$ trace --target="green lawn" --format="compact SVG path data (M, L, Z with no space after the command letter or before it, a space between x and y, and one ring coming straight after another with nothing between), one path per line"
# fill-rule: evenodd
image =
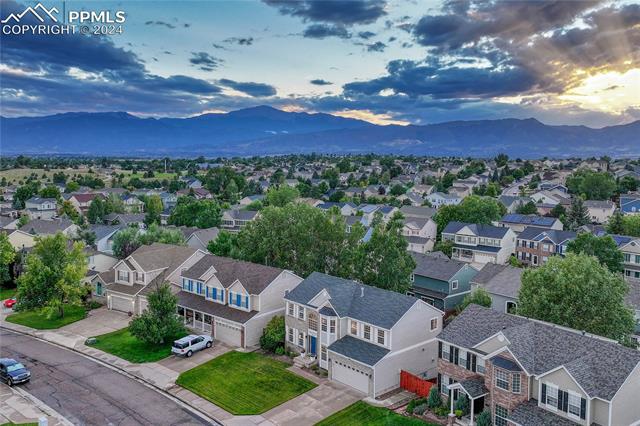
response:
M21 423L17 424L12 422L7 422L9 423L4 423L0 425L1 426L38 426L38 424L37 422L29 423Z
M46 329L56 329L85 318L86 314L86 309L82 306L72 306L70 305L65 307L64 312L64 317L53 316L50 320L42 310L33 310L18 312L7 316L6 321L41 330Z
M260 414L314 388L316 384L287 370L287 364L256 353L243 353L231 351L195 368L181 374L176 383L221 407L234 415L251 415Z
M17 289L15 288L4 288L0 287L0 301L3 301L12 297L16 295Z
M405 417L386 408L372 406L362 401L359 401L351 405L316 424L316 426L358 426L362 425L371 426L437 426L437 425L424 422L415 418Z
M171 346L174 341L184 336L185 334L180 335L170 339L165 344L159 345L152 345L139 340L131 334L127 327L123 329L95 337L98 342L91 346L117 356L130 362L136 363L155 362L167 357L171 354Z

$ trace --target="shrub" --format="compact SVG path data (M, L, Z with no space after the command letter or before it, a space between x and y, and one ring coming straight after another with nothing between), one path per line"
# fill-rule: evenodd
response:
M95 300L90 300L85 303L85 307L89 310L93 310L102 307L102 304L99 302Z
M467 396L465 394L461 394L455 403L454 407L456 411L460 411L465 415L469 413L470 407L469 401Z
M442 405L442 401L439 390L438 390L437 386L433 386L430 390L427 401L429 408L434 409Z
M279 355L283 355L285 354L285 350L283 346L280 346L275 349L275 354Z
M260 338L260 345L262 349L271 352L275 352L279 348L283 348L285 340L285 322L283 316L274 316L269 322L265 328L263 334Z
M461 418L463 415L463 411L458 409L454 410L454 413L456 417Z
M406 412L410 414L412 414L414 411L415 405L416 407L416 403L417 399L416 401L415 399L410 401L406 408Z
M413 409L413 413L418 415L422 415L428 408L427 404L423 403L423 404L418 405Z
M476 419L476 426L491 426L492 424L490 411L485 409L485 410L480 413Z

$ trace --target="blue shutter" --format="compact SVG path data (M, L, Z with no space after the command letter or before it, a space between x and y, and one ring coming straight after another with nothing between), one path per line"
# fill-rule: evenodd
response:
M206 298L209 298L209 288L207 285L205 288L206 294Z
M213 294L212 292L212 299L217 300L217 288L214 287L212 290Z
M239 307L243 306L242 305L242 303L241 298L242 298L241 294L237 294L236 297L236 305Z
M229 294L228 303L231 304L232 304L232 293L230 290Z
M183 277L182 284L182 289L185 290L187 289L187 280L184 278Z
M246 296L245 299L245 306L248 310L249 306L249 296Z

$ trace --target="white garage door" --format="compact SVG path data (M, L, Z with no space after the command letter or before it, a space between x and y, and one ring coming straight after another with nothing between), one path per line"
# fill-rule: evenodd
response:
M241 329L226 322L216 321L215 324L215 334L214 338L232 346L239 347L241 346Z
M354 388L366 394L369 392L369 375L362 370L356 369L334 360L332 366L332 379Z
M145 309L146 309L148 304L148 299L147 301L146 297L139 297L139 314L142 314Z
M126 312L133 311L132 299L111 295L110 300L111 305L110 306L111 309Z

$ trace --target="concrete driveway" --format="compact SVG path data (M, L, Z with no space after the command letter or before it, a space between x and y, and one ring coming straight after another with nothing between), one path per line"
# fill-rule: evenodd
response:
M189 358L176 356L172 355L162 360L157 363L178 373L181 373L196 367L233 349L228 346L216 341L212 348L202 350L195 353Z
M58 331L71 333L86 337L96 336L115 331L127 327L131 319L127 314L118 311L110 310L106 308L99 308L88 312L87 318L62 327Z

